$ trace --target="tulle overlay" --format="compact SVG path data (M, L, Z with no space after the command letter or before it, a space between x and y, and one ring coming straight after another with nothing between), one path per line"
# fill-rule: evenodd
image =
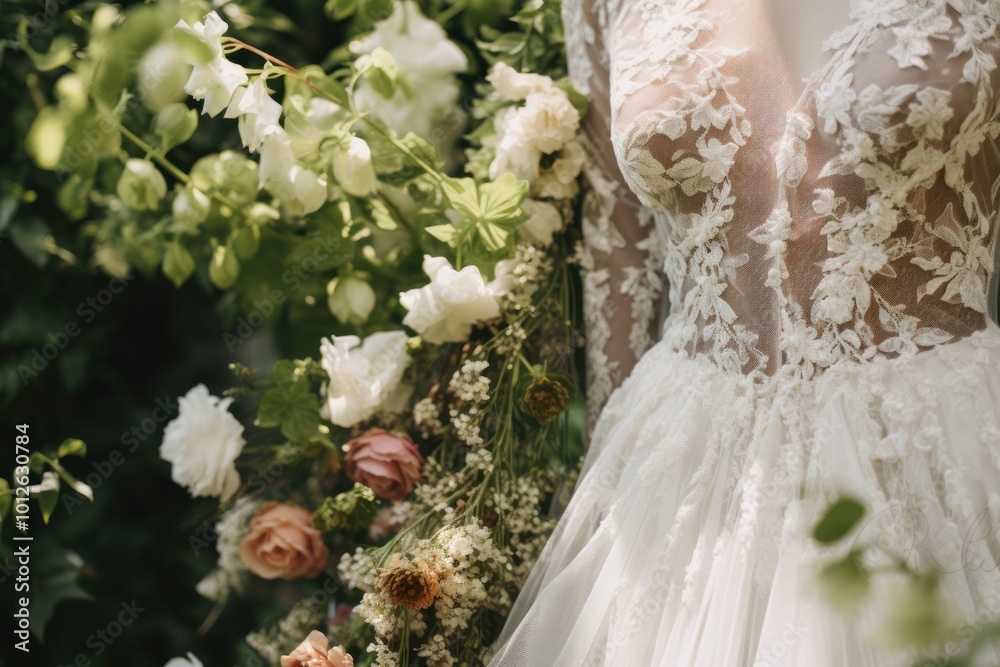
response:
M745 666L876 667L911 665L916 656L880 646L872 637L877 610L865 607L855 619L837 612L818 591L816 572L825 559L809 532L833 492L851 493L873 508L857 539L909 557L912 567L937 570L956 618L981 622L1000 615L1000 429L1000 327L991 326L960 341L907 357L837 364L809 380L782 374L757 379L723 371L702 355L691 358L665 338L652 347L609 400L596 425L577 488L555 532L512 611L490 666L741 667Z

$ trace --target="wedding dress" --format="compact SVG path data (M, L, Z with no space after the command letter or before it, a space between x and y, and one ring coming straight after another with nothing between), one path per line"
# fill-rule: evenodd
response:
M850 22L822 44L829 59L798 91L764 21L748 20L753 0L563 0L570 78L591 100L586 126L591 159L583 254L588 352L589 446L576 489L494 648L491 667L750 667L892 667L912 664L915 655L879 644L877 605L864 605L856 618L838 614L817 590L815 574L825 557L811 537L811 527L837 492L860 498L871 510L856 540L905 557L914 569L939 571L943 594L955 618L981 622L1000 616L1000 329L994 322L1000 166L998 0L851 0ZM657 327L662 286L669 286L669 316Z

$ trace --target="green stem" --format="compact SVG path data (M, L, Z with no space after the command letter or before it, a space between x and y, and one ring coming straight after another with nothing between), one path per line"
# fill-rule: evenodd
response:
M190 177L139 137L118 121L117 126L120 132L140 148L146 152L148 157L150 157L180 181L185 184L190 183Z
M190 183L190 176L175 165L160 153L136 135L121 123L117 122L117 126L120 132L127 138L147 153L147 156L156 162L170 173L178 180L186 185ZM208 194L221 203L236 211L242 210L242 206L237 203L230 198L219 193L213 192Z

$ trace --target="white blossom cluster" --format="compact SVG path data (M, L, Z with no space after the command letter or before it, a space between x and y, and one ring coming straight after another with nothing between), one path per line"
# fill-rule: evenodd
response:
M526 243L520 243L516 246L514 259L500 261L497 266L498 280L505 287L504 294L501 300L501 307L511 316L516 316L535 313L535 309L532 303L533 298L553 270L552 258L542 249L534 245Z
M282 654L289 651L300 643L302 639L323 622L326 610L325 606L312 597L304 597L291 608L286 616L273 626L249 633L245 638L248 645L263 656L268 664L278 665Z
M419 650L419 654L426 659L429 665L454 665L455 660L448 646L448 638L455 633L465 629L473 615L486 605L502 605L505 609L510 603L509 593L499 584L499 573L510 569L507 556L493 542L490 529L478 523L461 526L446 526L431 538L418 541L406 551L414 566L426 569L436 574L441 593L433 605L435 634ZM383 592L375 589L364 594L359 610L360 615L372 626L380 640L391 636L396 626L396 608ZM418 637L426 633L427 625L422 614L413 614L410 619L410 628ZM390 665L395 663L384 661L380 649L383 644L378 640L369 647L369 652L377 652L376 665Z
M467 359L459 370L455 372L449 383L449 390L460 402L448 411L456 437L470 446L482 445L484 441L480 433L480 421L483 415L480 406L488 402L490 397L489 393L490 379L483 374L489 366L488 361Z
M223 515L217 523L215 528L217 537L216 546L218 554L217 567L197 584L196 589L199 594L206 598L216 601L224 600L232 591L243 592L246 583L247 571L239 555L240 543L249 530L249 524L260 504L245 496L238 499L230 510Z
M441 435L444 431L444 426L440 420L440 413L434 400L429 396L417 402L413 407L412 414L415 426L420 429L425 436L434 435L434 436Z
M493 493L491 505L501 518L507 540L505 551L510 559L511 567L507 568L505 583L508 589L519 590L536 561L557 522L557 518L541 515L542 503L553 490L555 475L552 471L542 470L535 474L514 479L505 491Z

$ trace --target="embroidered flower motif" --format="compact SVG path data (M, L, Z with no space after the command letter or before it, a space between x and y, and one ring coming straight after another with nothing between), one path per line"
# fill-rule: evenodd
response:
M951 92L932 87L928 87L916 92L917 102L908 105L910 112L905 122L914 128L918 136L922 136L927 139L938 140L944 138L944 124L953 117L954 111L949 105Z
M950 303L960 303L979 312L987 312L987 277L993 261L978 228L971 225L958 223L950 203L943 212L928 229L930 233L955 248L947 263L924 246L911 261L918 266L933 273L936 277L918 289L918 300L936 292L944 285L945 289L942 299Z
M852 87L853 74L848 71L853 62L848 58L844 63L839 66L827 81L818 86L815 94L817 115L825 121L823 128L827 134L835 134L840 125L850 125L850 113L857 96Z

